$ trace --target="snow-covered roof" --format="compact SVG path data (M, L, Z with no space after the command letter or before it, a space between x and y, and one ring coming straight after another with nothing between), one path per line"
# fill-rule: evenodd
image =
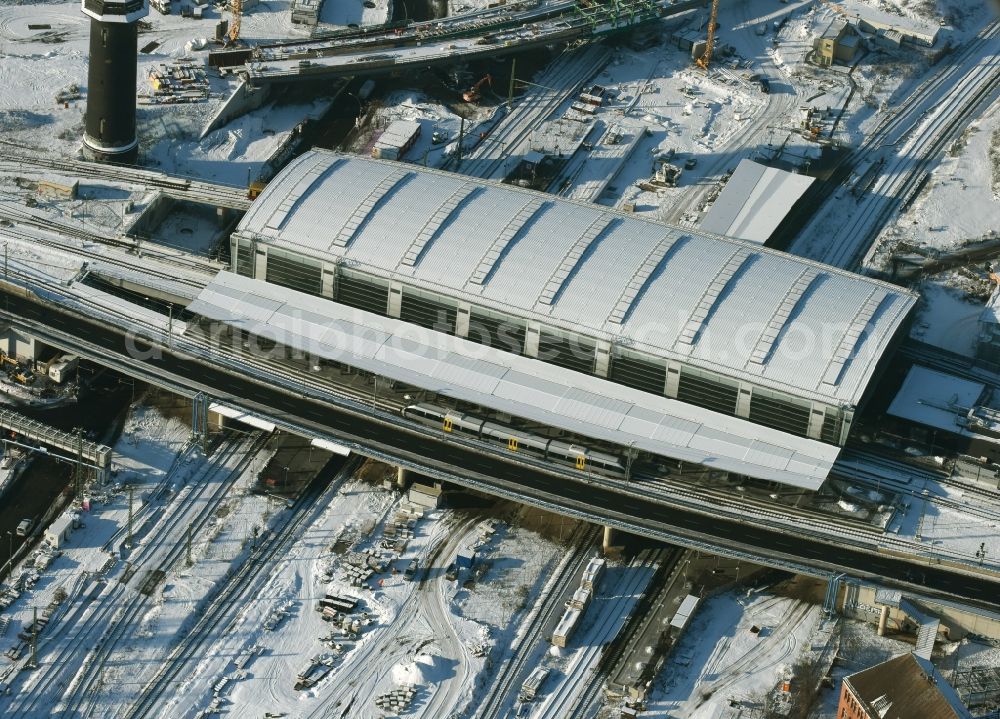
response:
M794 205L813 182L813 178L762 165L744 158L739 164L701 223L701 229L706 232L733 237L761 244L765 243Z
M357 269L489 308L764 386L832 404L857 405L888 344L916 302L915 295L897 287L738 240L667 225L607 208L416 166L312 150L288 164L266 188L240 223L238 236Z
M992 293L980 315L979 321L982 323L995 325L1000 324L1000 282L994 288Z
M697 608L700 601L699 597L688 594L683 600L670 621L670 626L683 630L687 625Z
M589 376L569 373L561 368L518 355L495 352L473 342L335 303L329 300L222 271L188 308L194 314L226 323L318 357L329 359L443 395L494 409L580 435L748 476L815 490L822 484L839 452L837 447Z
M932 45L936 42L940 27L931 23L920 20L916 18L885 12L855 0L840 0L841 6L848 16L868 25L873 29L894 30L908 37L915 38Z
M965 425L958 420L965 418L970 410L979 403L986 385L916 365L909 371L900 389L887 410L890 415L957 434L966 434Z
M907 653L848 676L844 680L857 700L862 703L869 714L873 711L883 719L968 719L971 715L954 690L937 670L931 662L912 653Z

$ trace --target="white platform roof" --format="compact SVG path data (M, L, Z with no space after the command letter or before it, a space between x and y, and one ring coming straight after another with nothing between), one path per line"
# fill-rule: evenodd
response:
M239 225L238 236L444 294L459 300L585 335L832 405L856 405L891 339L915 303L915 296L897 287L740 241L667 225L603 207L406 164L311 151L292 161L271 181Z
M887 410L890 415L956 434L971 435L960 421L966 417L970 409L978 404L985 389L984 384L967 380L924 367L915 364L909 371L899 391Z
M733 237L763 245L813 182L813 178L769 167L744 158L739 164L701 223L702 231Z
M526 357L494 351L473 342L345 306L332 301L222 271L188 308L191 312L269 338L293 348L447 396L485 406L580 435L640 449L717 469L814 490L822 484L839 452L839 448L593 377L574 373Z

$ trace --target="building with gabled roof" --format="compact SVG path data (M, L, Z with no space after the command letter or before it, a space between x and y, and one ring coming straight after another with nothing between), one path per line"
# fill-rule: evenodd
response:
M931 662L909 652L849 676L843 680L840 700L836 717L840 719L970 719L970 715L954 690L943 678Z

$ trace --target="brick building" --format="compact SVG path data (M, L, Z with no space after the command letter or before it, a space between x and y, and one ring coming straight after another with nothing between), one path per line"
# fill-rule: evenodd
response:
M943 679L931 662L910 652L846 677L843 681L836 719L969 719L970 715L951 686Z

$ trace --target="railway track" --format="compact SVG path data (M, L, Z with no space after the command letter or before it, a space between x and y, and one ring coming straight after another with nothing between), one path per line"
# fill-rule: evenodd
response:
M577 50L564 52L549 68L528 93L520 99L516 108L459 163L453 159L448 164L449 168L466 175L487 179L502 179L509 169L506 165L510 157L521 154L519 149L529 138L533 130L570 98L586 80L600 70L610 57L610 51L600 45L589 45Z
M90 261L116 266L128 271L184 284L198 291L224 266L219 263L185 254L162 250L153 242L140 242L130 238L100 234L70 224L39 216L9 202L0 202L0 221L7 221L0 229L0 238L10 239L33 245L42 245L76 257L86 258ZM152 260L194 272L205 277L200 281L158 269L147 261ZM69 240L65 241L39 233L30 233L17 229L17 225L25 225ZM126 259L112 255L115 249L131 255ZM87 244L109 248L111 252L87 248Z
M834 169L833 177L842 177L837 169L849 166L862 156L875 158L880 152L888 155L873 185L860 199L861 206L849 222L837 225L837 230L831 237L828 213L816 214L792 244L791 251L804 257L850 269L856 269L871 251L874 239L891 216L912 194L940 153L962 129L969 117L975 115L996 91L1000 68L978 61L979 56L1000 37L1000 21L988 26L940 71L922 83L898 103L893 113L881 120L856 150L842 158ZM817 200L831 196L834 183L823 183L813 193ZM814 237L823 237L820 243Z
M627 616L630 603L634 603L633 596L644 591L662 558L659 552L648 552L628 565L630 570L623 583L615 588L616 593L607 606L600 607L601 614L597 623L587 632L588 642L577 649L567 668L565 678L532 715L541 719L576 719L584 717L594 708L600 697L602 682L596 668L605 646L612 641L621 629L622 616ZM588 611L593 612L599 610L596 597ZM603 582L606 587L608 581L606 576Z
M912 163L910 168L895 178L890 174L886 183L876 181L868 197L870 210L862 214L860 219L850 225L849 233L861 238L856 247L848 252L849 244L843 244L844 251L835 253L834 258L838 266L856 270L871 260L878 247L875 241L878 235L894 213L910 204L924 185L931 169L945 149L956 139L967 126L970 119L977 117L997 96L997 87L1000 82L1000 68L984 66L976 70L974 77L977 83L970 89L964 86L952 104L954 111L941 111L926 125L922 125L914 139L912 150L916 163L902 153L891 167L886 163L881 173L900 172L905 165ZM891 199L884 202L873 201L881 194Z
M529 616L523 632L513 644L504 661L500 666L486 695L480 702L475 715L476 719L500 719L511 695L530 667L536 653L532 651L545 629L562 608L561 600L566 583L580 573L589 559L590 552L599 530L594 525L580 524L572 539L573 550L555 570L535 605L536 610Z
M877 452L852 449L834 471L840 476L876 489L890 489L895 492L916 498L931 501L934 505L955 510L967 515L988 521L1000 521L1000 492L968 483L953 480L947 472L937 472L889 457ZM953 499L948 490L963 497L962 501ZM976 498L976 502L965 501L966 498Z
M621 661L629 644L642 629L643 621L638 618L651 609L651 603L646 600L655 597L665 587L685 552L678 548L665 548L658 550L658 565L644 595L635 606L621 631L607 642L588 684L574 702L567 715L573 719L590 719L596 716L603 704L605 682L609 671Z
M29 171L41 169L57 172L75 178L99 179L111 182L122 182L138 184L153 190L159 190L173 197L245 211L249 209L251 202L247 197L245 188L231 186L208 182L200 179L169 176L155 171L118 165L112 166L78 160L67 160L7 153L0 160L0 171L8 172ZM13 143L3 143L22 149L27 149Z
M642 494L662 497L670 504L688 507L710 516L721 513L742 518L752 514L757 518L787 526L790 539L804 532L813 535L820 527L828 537L841 541L845 540L857 547L871 551L890 545L904 551L920 553L922 549L897 537L878 536L878 530L824 514L808 513L797 508L777 509L764 506L753 507L741 500L733 502L731 497L711 498L700 488L694 489L675 486L668 480L667 485L644 487ZM285 381L300 392L328 394L332 392L338 398L334 401L372 407L372 412L397 415L402 403L399 398L382 396L374 405L368 390L341 384L330 378L318 378L293 369L286 369L279 363L262 361L235 347L232 356L220 355L218 348L197 335L188 334L176 339L175 343L184 343L183 351L216 363L222 362L255 375L267 376L272 381ZM99 305L100 311L97 316L113 317L112 321L134 327L137 321L121 312L115 313ZM139 334L148 333L151 342L165 344L165 334L162 328L147 325ZM58 295L65 294L65 289L52 282L48 289Z
M243 597L254 596L254 590L263 570L276 562L298 535L299 530L313 521L326 510L325 502L316 501L326 493L336 491L357 466L359 459L355 457L348 460L339 470L331 483L329 477L322 472L295 502L278 531L266 536L229 581L216 587L204 600L209 606L161 665L154 678L145 686L124 715L136 719L165 714L165 708L160 702L178 679L178 675L196 658L212 636L213 631L224 631L231 623Z
M60 624L65 632L46 638L44 634L39 642L41 665L32 677L34 683L28 691L17 693L8 710L12 716L23 716L29 719L44 710L43 703L54 698L48 693L53 685L61 685L68 687L54 715L69 717L78 716L84 701L92 696L101 678L103 666L119 641L127 635L150 598L128 586L135 574L115 580L101 578L95 582L101 589L95 605L87 602L84 595L94 596L93 588L84 586L79 596L72 622L67 619ZM241 438L224 447L210 464L206 464L190 486L196 487L185 498L179 514L170 521L172 525L201 530L252 457L249 452L260 439ZM167 544L172 532L168 528L150 536L150 541L141 543L129 560L133 567L140 568L148 561L155 561L155 566L147 569L165 574L176 564L186 546L186 537L181 537L172 544ZM43 650L57 639L61 640L59 650L51 658ZM204 498L202 509L194 512L186 511ZM243 456L233 467L229 465L242 451ZM88 650L80 662L81 649Z

